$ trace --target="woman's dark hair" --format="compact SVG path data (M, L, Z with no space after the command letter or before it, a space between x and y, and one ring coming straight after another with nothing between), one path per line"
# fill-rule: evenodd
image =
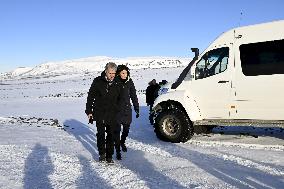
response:
M130 77L130 73L129 68L125 65L118 65L117 68L116 74L117 73L116 75L119 75L121 71L126 70L127 72L127 76Z

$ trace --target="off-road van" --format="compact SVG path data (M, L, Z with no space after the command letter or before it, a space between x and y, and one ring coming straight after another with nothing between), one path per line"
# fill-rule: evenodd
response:
M161 139L173 142L184 142L190 139L194 132L194 128L207 129L214 125L253 125L260 126L265 124L272 125L276 125L282 127L284 123L284 20L236 28L228 31L219 36L200 56L197 48L194 48L195 56L176 81L168 90L164 90L156 100L153 107L152 113L154 117L154 127L157 137Z

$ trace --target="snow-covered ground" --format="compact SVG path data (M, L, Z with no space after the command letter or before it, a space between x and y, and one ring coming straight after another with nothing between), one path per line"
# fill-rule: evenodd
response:
M152 127L148 121L148 108L145 104L144 90L151 79L156 78L158 82L163 79L174 80L183 68L163 68L161 69L142 69L132 70L131 74L137 89L140 103L141 115L137 120L134 116L129 137L127 141L128 152L121 155L123 159L119 161L115 160L115 165L109 166L97 163L98 153L96 145L96 127L87 123L87 118L84 112L87 94L88 90L93 78L97 76L99 72L58 76L46 78L32 78L16 80L1 80L0 85L0 188L108 188L284 188L284 131L280 128L228 127L216 127L211 134L195 135L189 142L176 144L164 142L157 139Z

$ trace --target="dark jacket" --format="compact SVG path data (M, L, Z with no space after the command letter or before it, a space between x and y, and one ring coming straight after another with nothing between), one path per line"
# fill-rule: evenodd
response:
M106 80L105 73L104 71L102 74L94 79L92 84L89 90L87 100L85 113L88 115L89 114L93 114L94 120L97 121L101 122L103 121L108 124L115 124L118 111L119 111L119 105L122 89L120 85L119 85L117 81L110 82Z
M148 86L146 90L146 103L151 105L154 104L155 99L158 97L158 92L160 88L161 87L157 84L154 85L152 84Z
M120 110L117 117L118 123L121 123L130 125L132 121L132 112L130 100L131 99L134 109L136 113L139 113L139 106L138 99L136 94L136 90L133 82L131 78L127 77L129 78L125 81L121 80L119 76L118 77L117 75L116 80L122 87L122 93L119 105L120 106Z

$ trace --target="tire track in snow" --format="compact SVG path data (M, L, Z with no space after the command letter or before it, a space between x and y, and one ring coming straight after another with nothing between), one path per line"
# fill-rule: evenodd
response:
M284 146L276 145L270 145L250 144L244 144L229 142L209 141L211 142L203 141L188 141L187 144L193 144L198 146L207 147L234 147L246 149L271 150L269 151L284 151ZM215 154L215 153L211 155L213 155L226 161L231 161L243 166L257 169L275 176L284 176L284 172L278 169L270 167L270 166L260 164L244 158L233 155L229 155Z
M284 172L280 170L270 167L271 166L262 165L258 163L252 162L254 161L249 160L239 157L232 155L221 155L223 156L218 156L220 157L226 161L231 161L243 166L247 167L251 167L276 176L284 176Z
M214 150L213 154L211 149L208 153L204 153L204 151L194 154L193 151L189 149L192 153L188 157L188 152L185 147L184 150L179 149L175 149L173 152L170 145L169 146L163 147L166 152L169 151L171 157L180 159L178 160L180 161L184 161L188 162L187 165L194 164L198 161L198 158L209 157L208 161L215 157L219 159L219 160L221 164L221 161L227 162L225 161L230 161L235 163L243 167L252 168L259 170L264 173L273 176L277 176L282 177L284 176L284 172L283 171L273 167L259 163L239 157L232 155L226 155L215 152ZM255 188L248 182L244 182L237 178L241 178L237 175L235 175L236 178L230 176L230 175L226 174L223 172L218 172L218 170L219 169L208 169L213 172L217 172L220 176L224 174L226 178L229 178L237 183L239 183L245 186ZM279 145L255 145L255 148L260 149L266 149L264 150L272 149L272 151L283 151L278 149ZM223 144L221 142L216 143L218 144L217 146L215 141L213 144L210 142L205 142L206 145L202 145L205 143L196 143L192 142L196 145L197 144L202 144L198 146L207 147L223 147ZM207 175L203 174L204 178L206 178L212 182L212 178ZM240 144L230 143L229 145L235 147L236 147ZM249 146L244 145L245 149L251 149L251 145L247 145ZM192 168L196 171L198 172L199 168L198 167ZM259 184L266 187L265 183L261 183ZM202 185L200 181L197 185ZM227 144L224 144L228 146L228 141ZM222 169L224 167L221 167L221 171ZM190 157L190 159L186 158ZM159 150L163 151L162 149ZM198 162L197 165L199 165ZM186 142L189 143L191 142ZM183 145L185 144L180 144ZM281 145L280 148L281 150Z
M271 145L253 144L249 144L239 143L229 142L211 141L204 141L190 140L185 143L188 144L195 145L205 147L234 147L248 149L266 150L275 151L284 151L284 146L278 145Z
M113 165L107 165L103 163L92 162L91 165L93 170L95 170L99 176L105 180L112 188L120 188L118 189L125 188L138 188L145 189L149 188L145 182L144 180L139 179L137 175L133 172L117 163Z
M127 143L127 147L132 149L141 151L149 153L156 155L157 155L169 158L173 157L170 153L160 148L147 144L140 142L137 141L129 138Z

